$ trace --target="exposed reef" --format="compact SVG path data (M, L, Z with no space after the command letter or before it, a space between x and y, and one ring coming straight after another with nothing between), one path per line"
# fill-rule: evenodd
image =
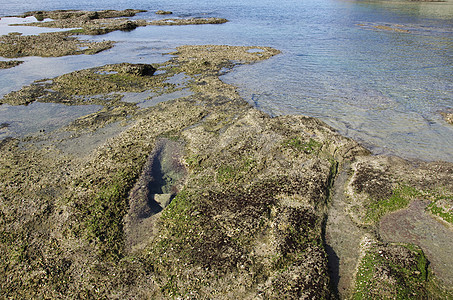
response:
M343 202L342 213L353 222L348 230L343 232L342 240L349 240L347 245L336 242L332 243L335 251L342 254L340 258L340 268L342 257L345 261L358 256L355 282L344 294L363 299L381 297L388 299L396 297L408 298L415 297L440 298L451 297L451 292L441 290L453 284L453 272L447 267L453 263L449 250L453 247L451 226L453 219L453 164L444 162L411 162L395 157L373 156L358 157L347 170L350 175L344 186L344 198L336 200ZM431 261L430 268L427 268L427 261ZM430 238L434 231L436 238Z
M0 69L5 69L12 68L21 64L24 61L11 60L9 61L0 61Z
M44 11L30 11L23 14L17 17L24 17L34 16L37 20L41 21L46 19L59 20L70 20L72 21L77 20L81 22L86 21L98 19L104 19L126 17L132 17L141 12L146 12L145 10L127 9L122 11L114 10L88 11L74 10L66 10Z
M346 191L349 201L349 212L356 223L362 226L375 226L383 215L407 206L413 200L426 200L430 202L431 212L448 222L453 222L453 180L453 169L452 164L443 162L428 163L424 162L410 162L394 157L372 157L374 158L359 159L352 165L353 175L350 180Z
M80 118L61 130L75 133L62 139L58 134L45 133L38 139L5 139L0 142L0 266L1 296L5 298L117 298L274 299L332 299L338 296L328 262L331 257L326 244L326 225L338 172L345 174L343 189L344 210L337 209L352 219L358 228L364 228L364 234L360 236L350 293L358 299L374 297L378 290L383 298L437 297L443 293L442 281L434 281L436 270L431 270L421 246L383 241L379 235L379 222L383 216L421 197L437 208L427 215L448 221L451 205L453 166L446 163L412 163L399 159L370 156L367 150L317 119L303 116L282 116L273 118L252 107L238 95L235 87L220 81L219 75L237 65L255 63L276 56L280 51L271 48L207 45L178 47L170 61L159 65L118 64L78 71L38 82L6 95L0 102L19 105L40 101L73 105L100 104L105 107L99 112ZM127 126L93 150L74 155L64 150L63 144L74 139L91 136L107 125L122 120ZM190 90L191 95L145 108L123 101L124 93L149 93L149 99L181 89ZM182 84L170 83L179 74L187 77Z
M214 24L222 24L228 22L226 19L222 18L191 18L187 19L167 19L151 21L146 24L149 25L157 25L161 26L166 25L172 26L183 25L193 25Z
M161 15L167 15L174 14L170 11L158 10L160 11L156 11L156 14Z
M31 56L54 57L82 54L94 54L111 48L114 43L110 41L95 42L80 40L72 36L72 33L66 32L57 32L55 33L43 33L39 35L22 35L19 33L11 33L7 35L0 36L0 56L8 58L13 58Z
M186 25L209 24L221 24L228 21L222 18L191 18L187 19L181 18L176 18L150 21L141 19L136 20L127 19L134 16L138 13L146 11L129 9L122 11L109 10L105 11L66 11L32 12L26 13L21 17L33 16L42 20L51 19L51 21L38 22L34 22L20 25L57 28L79 28L78 30L74 30L72 34L81 34L98 35L107 33L118 30L132 30L138 27L152 25ZM171 12L162 11L158 11L157 14L166 15L171 14Z
M423 299L427 299L433 297L428 292L426 283L428 279L428 262L422 250L417 246L405 244L385 244L366 237L362 241L362 251L360 263L357 270L357 277L354 296L355 299L410 299L414 298Z
M39 22L26 23L17 25L70 29L64 32L58 32L44 33L37 35L28 35L24 36L19 33L11 33L7 35L0 36L0 56L8 58L13 58L31 56L56 57L69 55L88 54L94 54L112 48L115 42L110 41L92 42L94 41L81 40L76 36L81 35L102 35L110 32L119 30L124 31L131 31L138 27L156 25L160 26L167 25L189 25L212 24L221 24L227 22L227 19L217 18L197 18L183 19L179 18L149 21L140 19L136 20L127 19L144 10L136 10L128 9L121 11L112 10L98 11L85 11L69 10L47 11L36 11L28 12L18 17L23 17L34 16ZM1 66L6 66L3 62Z

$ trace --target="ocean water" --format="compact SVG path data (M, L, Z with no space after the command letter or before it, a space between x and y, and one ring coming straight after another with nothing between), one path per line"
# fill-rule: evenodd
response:
M447 124L440 115L441 111L453 110L453 1L438 2L324 0L293 0L283 1L261 0L212 0L208 1L168 0L92 1L46 0L38 1L0 0L0 16L16 15L31 10L80 9L86 10L135 8L149 10L136 18L156 19L161 17L153 13L160 9L174 11L173 17L224 17L231 21L222 25L143 27L130 32L114 32L103 36L89 37L95 40L109 39L119 41L113 49L91 56L86 55L57 58L25 58L25 63L13 69L0 70L0 96L38 79L49 78L75 70L111 63L128 62L158 63L168 59L167 53L179 45L190 44L215 44L271 46L281 50L282 54L259 64L238 67L222 79L239 87L241 95L260 109L272 115L301 114L320 118L346 136L352 137L377 154L393 154L408 158L453 161L453 126ZM14 112L0 108L0 123L6 122ZM6 33L8 19L0 19L0 34Z

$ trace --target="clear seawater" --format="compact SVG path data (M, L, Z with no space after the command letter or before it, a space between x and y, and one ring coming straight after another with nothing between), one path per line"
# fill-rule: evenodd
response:
M265 0L165 0L94 1L44 0L38 1L0 0L0 16L16 15L31 10L82 9L86 10L135 8L149 10L136 18L156 19L161 17L153 13L160 9L174 11L173 17L201 17L210 16L228 18L230 22L220 25L142 27L130 32L114 32L104 36L88 37L97 40L108 39L119 41L113 49L92 56L86 55L57 58L25 57L25 63L13 69L0 70L0 96L38 79L49 78L75 70L111 63L126 62L158 63L169 59L168 53L177 46L187 44L215 44L271 46L281 50L281 54L267 61L250 66L242 66L222 78L227 82L236 85L245 99L270 115L302 114L319 118L335 128L341 133L357 140L377 154L393 154L408 158L453 161L453 126L446 124L438 112L453 110L453 1L441 2L323 0L289 0L285 1ZM16 112L3 109L0 113L0 124ZM409 33L377 29L373 26L385 26L409 31ZM0 35L7 31L0 21Z

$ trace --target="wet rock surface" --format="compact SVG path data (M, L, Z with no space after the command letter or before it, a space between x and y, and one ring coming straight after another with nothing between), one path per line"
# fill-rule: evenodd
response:
M453 175L453 164L444 162L435 162L407 161L396 157L370 156L360 156L345 170L350 174L348 179L335 189L341 196L333 197L326 228L327 242L332 248L330 255L334 263L332 267L333 275L338 277L338 292L343 297L375 298L379 296L388 299L395 297L447 298L451 296L451 278L453 274L447 266L451 264L449 250L453 246L451 242L452 226L453 188L451 179ZM409 272L403 264L407 263L406 257L399 257L398 265L376 256L376 247L367 247L367 243L386 248L393 247L394 243L407 243L400 246L419 252L419 260L429 262L429 271L426 280L419 279L409 285L401 274ZM351 280L350 271L354 272L352 284L343 284ZM392 282L404 287L392 287ZM420 269L415 270L418 275L424 271ZM356 264L355 270L351 266Z
M21 64L23 61L12 60L10 61L0 61L0 69L7 69L12 68Z
M363 237L367 235L367 231L355 224L347 212L347 206L345 190L346 183L349 177L348 172L350 167L349 164L345 164L337 176L333 187L332 196L326 222L326 231L325 235L326 249L329 259L329 270L336 293L342 298L348 298L353 292L356 270L361 251L361 244Z
M410 204L408 208L395 212L384 217L380 223L380 234L383 239L390 242L397 241L419 245L424 251L428 259L433 270L443 282L447 286L453 286L453 274L450 267L453 263L453 247L452 249L453 233L451 227L438 220L428 213L426 211L429 202L425 201L415 201Z
M156 14L161 15L167 15L174 14L170 11L158 10L160 11L156 11Z
M135 249L142 244L146 245L146 241L156 234L154 221L158 219L158 214L169 205L171 201L184 185L187 174L186 167L182 164L184 144L164 138L157 141L153 151L144 166L141 174L129 196L129 210L125 218L125 232L127 244L131 249Z
M332 160L363 151L356 143L339 135L323 123L311 118L290 116L273 119L251 107L241 99L234 88L220 81L218 75L220 70L241 63L250 63L269 58L279 52L265 47L258 53L249 53L253 47L207 46L178 47L175 59L160 67L167 70L167 76L184 73L192 79L187 82L194 96L167 102L139 111L126 129L93 151L81 156L73 156L60 151L50 139L44 148L29 142L22 146L15 140L6 140L2 146L2 232L2 264L9 264L8 272L4 273L2 291L5 296L93 297L114 295L165 298L191 294L195 297L244 297L262 294L270 298L287 297L306 297L325 298L331 296L326 258L322 240L322 222L333 170ZM101 70L88 70L82 78L97 74L111 80L109 76L120 74L124 64L107 66ZM69 81L78 92L67 98L77 104L81 95L85 100L99 97L77 88L72 74ZM186 170L185 180L169 174L175 169ZM34 100L42 97L43 89L26 95ZM141 80L148 80L154 77L125 73ZM69 84L60 77L47 84ZM52 91L64 93L54 85ZM65 92L71 95L66 85Z
M113 42L108 41L96 42L83 41L71 36L73 33L63 32L58 32L54 33L45 33L38 35L30 35L24 36L20 34L11 34L0 36L0 56L8 58L13 58L31 56L54 57L81 54L95 54L110 48L113 46Z
M294 298L326 299L338 296L334 286L338 281L328 273L332 255L337 254L339 274L348 269L353 275L343 283L346 291L364 299L383 289L385 297L422 297L441 294L432 288L432 275L421 247L403 244L386 243L379 234L380 218L422 197L434 203L431 213L448 222L452 187L452 166L444 163L414 163L395 158L369 156L369 152L317 119L301 116L282 116L273 118L253 108L241 98L234 87L221 81L218 74L237 65L258 62L278 54L273 48L207 45L178 47L171 61L151 67L124 63L78 71L40 82L7 95L0 101L15 105L39 101L71 104L101 104L105 107L99 112L80 118L62 130L69 133L63 139L56 133L43 133L39 138L7 139L0 142L0 235L2 296L6 298L165 298L179 297L228 299L259 298L271 299ZM123 92L149 92L151 98L183 88L190 90L190 96L165 102L146 108L121 101ZM87 138L120 121L126 124L95 148L74 154L59 146L72 139ZM187 77L181 87L167 81L180 73ZM331 227L352 225L341 232ZM154 69L162 72L150 74Z
M24 36L19 33L11 33L7 35L0 36L0 56L8 58L13 58L31 56L56 57L62 56L84 54L95 54L113 47L114 42L110 41L93 42L79 39L77 35L102 35L114 31L131 31L138 27L156 25L187 25L210 24L221 24L227 22L227 19L217 18L197 18L183 19L179 18L149 21L141 19L135 20L127 19L145 11L141 10L126 9L121 11L114 10L92 11L65 10L49 11L36 11L28 12L18 17L23 17L34 16L39 22L20 24L17 25L57 28L66 28L71 30L63 32L55 32ZM12 67L15 65L2 63L0 68Z

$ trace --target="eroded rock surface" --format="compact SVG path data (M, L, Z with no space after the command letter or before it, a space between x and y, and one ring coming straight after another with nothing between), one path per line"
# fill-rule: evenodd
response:
M228 21L222 18L197 18L183 19L179 18L149 21L141 19L135 20L128 19L138 13L145 11L141 10L126 9L122 11L113 10L93 11L64 10L50 11L36 11L28 12L19 17L35 16L40 22L18 24L24 26L31 26L57 28L66 28L71 30L63 32L58 32L44 33L37 35L28 35L24 36L19 33L11 33L7 35L0 36L0 56L8 58L13 58L31 56L56 57L69 55L88 54L95 54L113 47L114 42L110 41L93 42L77 38L78 35L102 35L110 32L119 30L124 31L130 31L142 26L157 25L186 25L209 24L221 24ZM2 63L5 66L13 67L13 65Z
M336 224L326 221L336 173L351 164L350 178L344 177L345 196L335 210L364 230L358 246L357 270L367 270L365 277L356 272L350 280L355 296L364 298L375 295L383 283L403 283L403 289L391 288L381 295L392 297L438 295L430 288L431 275L423 252L416 246L385 243L379 240L379 219L396 208L383 205L396 196L399 209L422 194L442 209L437 215L447 220L451 188L451 166L443 163L411 163L395 158L373 157L355 142L342 136L318 119L301 116L282 116L273 118L253 108L240 97L234 87L221 81L218 74L239 64L253 63L270 58L280 52L272 48L207 45L178 47L171 61L152 67L160 71L157 75L145 75L136 65L120 64L78 71L31 85L4 97L3 103L19 104L39 101L71 104L105 103L102 111L79 119L63 129L86 137L120 119L127 124L122 131L101 143L96 149L75 155L58 146L63 142L50 133L42 135L41 139L6 139L0 142L0 264L4 272L0 272L1 292L4 298L170 298L175 297L233 299L260 298L271 299L294 298L327 299L337 297L329 275L328 256L325 243L325 224ZM150 98L174 91L178 88L190 89L191 95L145 108L121 101L123 92L150 92ZM181 87L173 86L168 80L180 74L187 77ZM391 264L377 256L383 253L391 259ZM367 278L369 286L360 286Z
M453 247L452 239L453 183L453 164L445 162L435 162L407 161L396 157L370 156L357 157L351 167L349 179L345 186L345 199L340 200L343 206L342 214L348 216L356 228L350 236L359 234L363 238L370 237L387 250L394 243L408 243L401 246L421 254L418 259L432 261L426 280L421 280L417 277L424 270L416 269L409 272L417 272L416 283L407 285L404 278L392 278L399 272L409 273L402 264L408 263L404 257L399 257L400 263L372 269L372 265L379 264L375 251L362 245L360 249L365 254L358 258L355 282L354 296L363 298L376 297L381 292L386 291L383 298L402 297L432 297L436 298L451 297L451 282L453 274L447 266L451 265L449 249ZM344 258L348 260L348 245L343 245L338 252L344 254ZM400 282L401 286L393 288L390 282ZM365 277L359 274L367 272ZM444 288L450 292L442 291ZM384 288L382 284L389 287Z
M8 271L2 274L2 293L7 297L101 297L105 296L166 298L187 295L204 298L241 298L262 295L270 298L293 297L327 298L332 296L322 233L329 187L334 177L336 162L365 151L354 142L342 137L325 124L315 119L299 116L272 118L254 109L241 99L234 88L220 81L218 75L223 68L262 60L279 53L272 48L261 48L260 52L249 51L254 47L204 46L179 47L175 59L162 66L170 77L181 72L190 77L187 83L194 95L138 111L132 124L123 132L92 152L78 158L64 153L51 144L43 149L30 143L24 148L12 139L2 144L2 203L2 265L8 265ZM45 89L66 94L68 101L77 104L81 95L86 100L114 91L121 85L113 85L107 90L84 90L84 80L95 74L108 81L120 73L121 65L113 65L74 76L55 78ZM175 188L155 190L145 183L160 181L168 171L162 171L166 155L177 165L184 164L188 177ZM156 77L124 73L150 89ZM58 97L43 96L44 89L24 94L27 102L43 98L58 101ZM57 89L60 83L66 88Z
M83 54L95 54L110 48L113 46L113 42L108 41L96 42L84 41L72 36L72 33L66 32L56 32L54 33L43 33L39 35L31 35L11 34L0 36L0 56L8 58L13 58L31 56L56 57L61 56Z

